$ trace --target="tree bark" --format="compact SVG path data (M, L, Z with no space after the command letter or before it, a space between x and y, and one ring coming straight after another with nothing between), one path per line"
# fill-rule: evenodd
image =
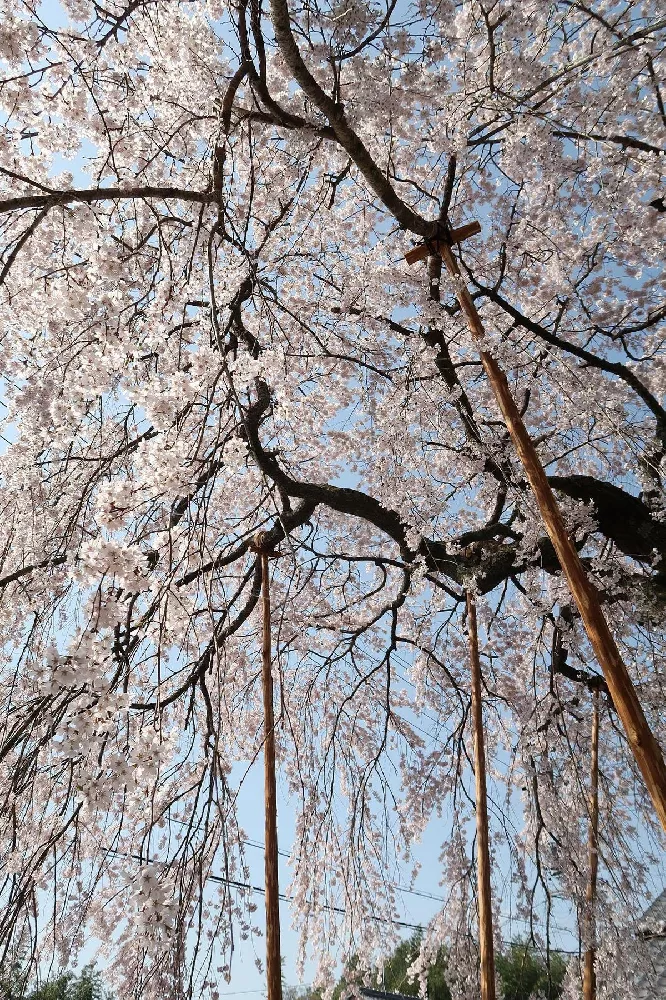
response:
M474 743L476 806L478 907L479 928L480 968L481 1000L495 1000L495 974L491 893L485 756L482 703L481 672L479 655L475 599L468 590L466 594L471 675L472 713L474 729Z
M636 761L640 769L662 826L666 831L666 765L660 748L650 729L631 679L607 624L596 589L587 577L575 547L567 533L562 516L533 443L524 424L509 388L506 377L493 357L482 350L480 356L516 451L524 469L541 512L542 518L577 605L588 636L602 669ZM462 279L459 267L450 249L442 244L441 251L442 257L455 282L458 299L475 340L483 339L485 331L476 307Z
M28 194L0 200L0 214L26 209L40 209L72 204L94 204L111 201L142 199L173 200L193 202L203 204L212 204L218 196L214 191L200 191L162 186L139 185L135 187L112 188L68 189L38 194Z
M275 733L273 702L273 684L271 668L270 598L268 553L261 550L263 621L262 646L262 683L264 714L264 776L265 798L265 899L267 1000L282 1000L278 863Z
M591 748L591 777L590 786L588 843L589 849L589 878L586 895L586 912L585 916L587 944L584 962L583 995L584 1000L595 1000L596 996L596 925L595 914L598 862L598 831L599 809L598 786L598 750L599 728L599 690L594 692Z

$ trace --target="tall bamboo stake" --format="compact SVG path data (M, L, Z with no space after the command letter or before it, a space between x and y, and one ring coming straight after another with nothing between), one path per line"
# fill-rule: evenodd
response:
M516 451L524 469L539 507L545 525L582 618L586 631L602 669L613 701L624 727L632 751L643 776L659 819L666 831L666 765L660 748L650 729L629 674L607 624L596 589L587 576L576 549L567 533L562 516L535 448L509 389L506 377L495 360L486 351L481 351L480 356ZM440 242L438 249L455 283L458 300L463 311L474 339L479 341L484 335L484 328L475 305L463 282L458 264L449 247Z
M598 865L598 828L599 816L598 771L599 709L599 689L594 691L591 748L591 777L590 784L588 841L589 853L589 877L586 895L586 913L585 918L587 935L587 946L584 962L583 995L584 1000L596 1000L596 940L596 928L595 911Z
M262 684L264 715L264 783L265 805L265 899L267 1000L282 1000L278 862L275 733L273 703L273 684L271 668L270 598L268 553L260 549L262 578L263 627L262 634Z
M490 869L486 781L486 770L484 740L481 679L475 600L468 590L466 594L471 674L472 713L474 728L474 744L476 803L477 861L481 1000L495 1000L495 976Z

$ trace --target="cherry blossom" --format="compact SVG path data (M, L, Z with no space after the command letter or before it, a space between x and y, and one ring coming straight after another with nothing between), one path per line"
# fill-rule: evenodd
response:
M398 939L399 888L419 873L419 839L431 821L442 826L442 857L429 859L446 900L426 931L417 977L443 941L450 948L455 998L478 996L469 677L465 635L465 589L476 592L482 651L497 935L510 906L544 950L558 946L553 900L566 901L584 946L592 692L601 687L599 995L631 997L631 978L616 956L658 869L663 838L549 539L514 454L450 279L403 260L410 248L432 238L450 177L448 215L456 227L476 219L483 231L454 251L486 330L483 346L502 366L658 739L666 747L664 681L666 380L664 362L664 21L652 0L536 3L532 0L309 3L139 0L128 5L69 0L51 11L33 1L3 0L0 33L0 349L2 358L1 503L0 937L6 953L73 962L89 936L102 940L118 997L213 996L232 974L235 940L259 934L235 786L262 753L260 564L251 540L263 530L280 557L270 561L279 779L296 816L289 893L303 959L314 955L324 989L351 954L370 970ZM572 962L566 995L578 996L581 975Z

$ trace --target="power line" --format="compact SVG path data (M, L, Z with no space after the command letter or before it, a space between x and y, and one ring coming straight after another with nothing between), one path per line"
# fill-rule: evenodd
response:
M207 881L249 891L261 895L265 895L265 889L260 886L211 874L207 877ZM392 925L415 931L423 932L424 928L423 924L416 924L400 920L371 915L370 919L376 922L386 923ZM109 848L109 852L119 857L126 858L144 863L163 864L163 862L143 857L136 854L130 854ZM343 915L347 912L344 908L325 903L319 903L320 908ZM552 949L564 955L578 955L580 952L559 947ZM293 898L279 892L279 900L285 902L291 902ZM249 993L265 992L264 990L240 991ZM242 995L231 993L221 995L227 996ZM563 928L558 928L566 933L573 933ZM441 898L433 896L434 900ZM250 846L258 846L256 843Z
M437 902L447 903L446 897L423 890L411 888L397 883L390 883L390 887L400 892L410 894ZM248 889L262 895L266 892L263 887L224 878L220 876L211 875L207 878L215 883L226 884L237 888ZM390 923L413 930L423 930L423 924L415 924L410 922L377 917L372 917L373 920ZM262 842L248 838L239 841L244 845L264 852L264 846ZM511 919L517 923L529 924L529 918L519 918L512 914L502 911L499 915L504 919ZM321 903L321 908L342 914L346 913L344 909L330 904ZM575 932L570 928L560 926L555 929L570 936L575 936ZM562 948L555 948L559 953L572 955L580 953ZM291 902L293 898L281 893L279 897L281 901ZM289 852L282 850L278 850L279 855L286 858L291 856ZM139 855L131 855L134 860L143 860ZM174 822L183 823L180 819Z
M207 881L253 892L261 895L265 895L264 887L211 874L207 876ZM389 924L417 931L423 931L423 925L374 915L370 915L370 920ZM156 864L166 864L158 859L152 859L135 854L129 854L109 847L108 852L119 857L137 861L141 863ZM343 915L347 913L345 909L332 904L320 903L319 908ZM279 893L279 901L292 902L293 898L283 893Z
M412 888L396 883L390 883L391 888L404 893L408 893L420 897L443 903L447 901L445 897L424 890ZM265 852L265 845L260 841L248 839L241 839L238 843ZM278 849L278 853L281 857L290 858L291 856L290 852ZM172 817L171 821L182 825L186 825L185 821L173 818ZM297 855L296 860L301 860Z
M423 890L411 888L397 883L390 883L390 887L398 891L444 903L446 902L446 898ZM259 850L264 851L264 845L260 842L247 839L240 842L245 845ZM291 855L287 851L279 850L277 854L288 859Z
M234 991L230 992L226 992L220 993L220 997L227 997L234 996L260 993L265 994L267 990L263 989L253 989L255 990Z

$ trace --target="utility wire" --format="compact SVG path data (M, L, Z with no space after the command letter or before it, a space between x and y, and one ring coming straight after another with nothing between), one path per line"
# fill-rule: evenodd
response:
M401 892L406 893L444 903L447 898L426 891L412 888L396 883L391 883L391 888ZM264 852L264 845L260 842L247 839L241 841L242 844ZM291 856L289 852L279 849L278 854L283 857L288 858Z
M264 896L266 891L263 887L217 875L208 875L207 881L253 892ZM421 932L425 929L423 924L415 924L410 922L371 915L370 919L376 922L386 923L407 929ZM163 862L136 854L130 854L110 848L109 853L122 858L134 860L142 863L163 864ZM345 909L332 904L320 903L319 908L344 915ZM579 955L578 951L561 948L553 949L563 955ZM279 893L279 900L285 902L291 902L293 898L283 893ZM436 900L446 901L441 897L432 896ZM566 933L573 933L564 928L559 928ZM402 889L402 891L411 891L418 892L418 890L412 890ZM265 991L244 991L248 993ZM224 995L232 996L236 994L229 993ZM249 846L261 846L256 843ZM399 890L402 887L396 886Z
M206 881L226 885L231 887L250 891L265 896L265 888L248 883L211 874L207 876ZM136 854L129 854L109 847L108 852L118 857L137 861L144 864L165 864L158 859L153 859ZM423 925L394 919L371 915L371 920L419 931L423 931ZM345 909L332 904L322 903L318 906L329 911L344 915ZM294 898L279 892L279 900L290 903Z

